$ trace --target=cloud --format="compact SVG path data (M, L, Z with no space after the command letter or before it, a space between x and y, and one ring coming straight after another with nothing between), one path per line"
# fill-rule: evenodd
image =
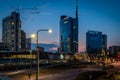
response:
M58 48L56 47L52 47L54 48L50 48L49 50L57 51Z
M57 51L57 45L53 44L41 43L37 44L41 47L42 47L46 50L45 51L49 52L53 52ZM32 43L32 49L35 50L36 48L36 44L34 43Z

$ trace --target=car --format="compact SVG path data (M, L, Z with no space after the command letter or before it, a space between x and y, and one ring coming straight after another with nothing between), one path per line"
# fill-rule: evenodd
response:
M108 69L106 70L111 69L115 67L113 65L109 65L104 68L106 69Z

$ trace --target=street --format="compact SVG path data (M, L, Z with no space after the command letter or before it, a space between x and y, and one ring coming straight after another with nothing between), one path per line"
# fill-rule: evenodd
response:
M83 73L81 72L92 71L101 71L102 70L102 66L90 65L89 64L87 68L72 69L58 70L60 71L54 72L54 71L50 73L44 74L40 75L42 74L39 75L39 80L74 80L78 74ZM27 74L28 74L28 70L23 70L13 71L5 72L4 75L2 74L1 73L2 77L5 77L5 75L9 75L9 77L6 76L6 78L0 80L3 80L35 80L36 78L35 73L35 69L33 69L32 72L34 72L30 78L30 79L29 78ZM118 68L114 68L113 70L112 68L112 71L117 69L118 71ZM0 77L1 79L1 75Z
M100 67L93 66L89 66L88 68L73 69L69 69L58 71L58 73L50 72L52 73L41 75L39 76L39 80L74 80L78 74L79 74L86 71L92 71L96 70L94 71L98 70L96 71L101 70L103 69ZM11 80L35 80L35 73L34 75L29 78L31 79L28 78L27 73L29 71L24 70L20 70L22 71L12 72L7 73L7 72L4 74L9 75L11 74L13 76L9 76L11 77ZM17 76L17 74L26 74L23 76Z

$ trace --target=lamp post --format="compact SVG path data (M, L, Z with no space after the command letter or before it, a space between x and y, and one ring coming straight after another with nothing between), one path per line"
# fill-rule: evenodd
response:
M30 36L34 38L36 37L36 54L37 52L36 57L36 62L37 66L36 71L36 80L40 79L39 78L39 56L38 43L38 33L41 31L47 31L48 33L52 33L52 30L50 29L46 29L42 30L40 28L37 32L37 35L33 34Z

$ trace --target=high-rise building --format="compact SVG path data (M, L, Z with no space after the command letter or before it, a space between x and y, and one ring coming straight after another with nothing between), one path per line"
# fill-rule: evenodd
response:
M102 47L102 32L94 31L88 31L86 34L86 45L87 53L90 54L94 54L99 52L100 53L101 53Z
M105 51L107 51L107 35L103 34L102 37L102 46Z
M22 51L26 50L26 34L22 29L21 31L21 49Z
M76 18L74 18L64 15L61 16L60 21L60 52L74 52L72 53L77 52L78 52L78 0L76 0Z
M26 38L26 46L27 50L31 50L31 38Z
M120 46L110 46L109 49L109 55L114 57L118 57L116 56L120 55Z
M2 20L2 40L3 44L8 45L8 47L10 50L11 51L20 51L21 49L21 25L20 14L14 11L15 12L12 12L10 16L6 17Z
M98 54L102 53L102 49L104 49L106 52L107 48L107 35L103 34L105 35L102 35L102 32L96 31L88 31L86 34L86 50L88 54Z

